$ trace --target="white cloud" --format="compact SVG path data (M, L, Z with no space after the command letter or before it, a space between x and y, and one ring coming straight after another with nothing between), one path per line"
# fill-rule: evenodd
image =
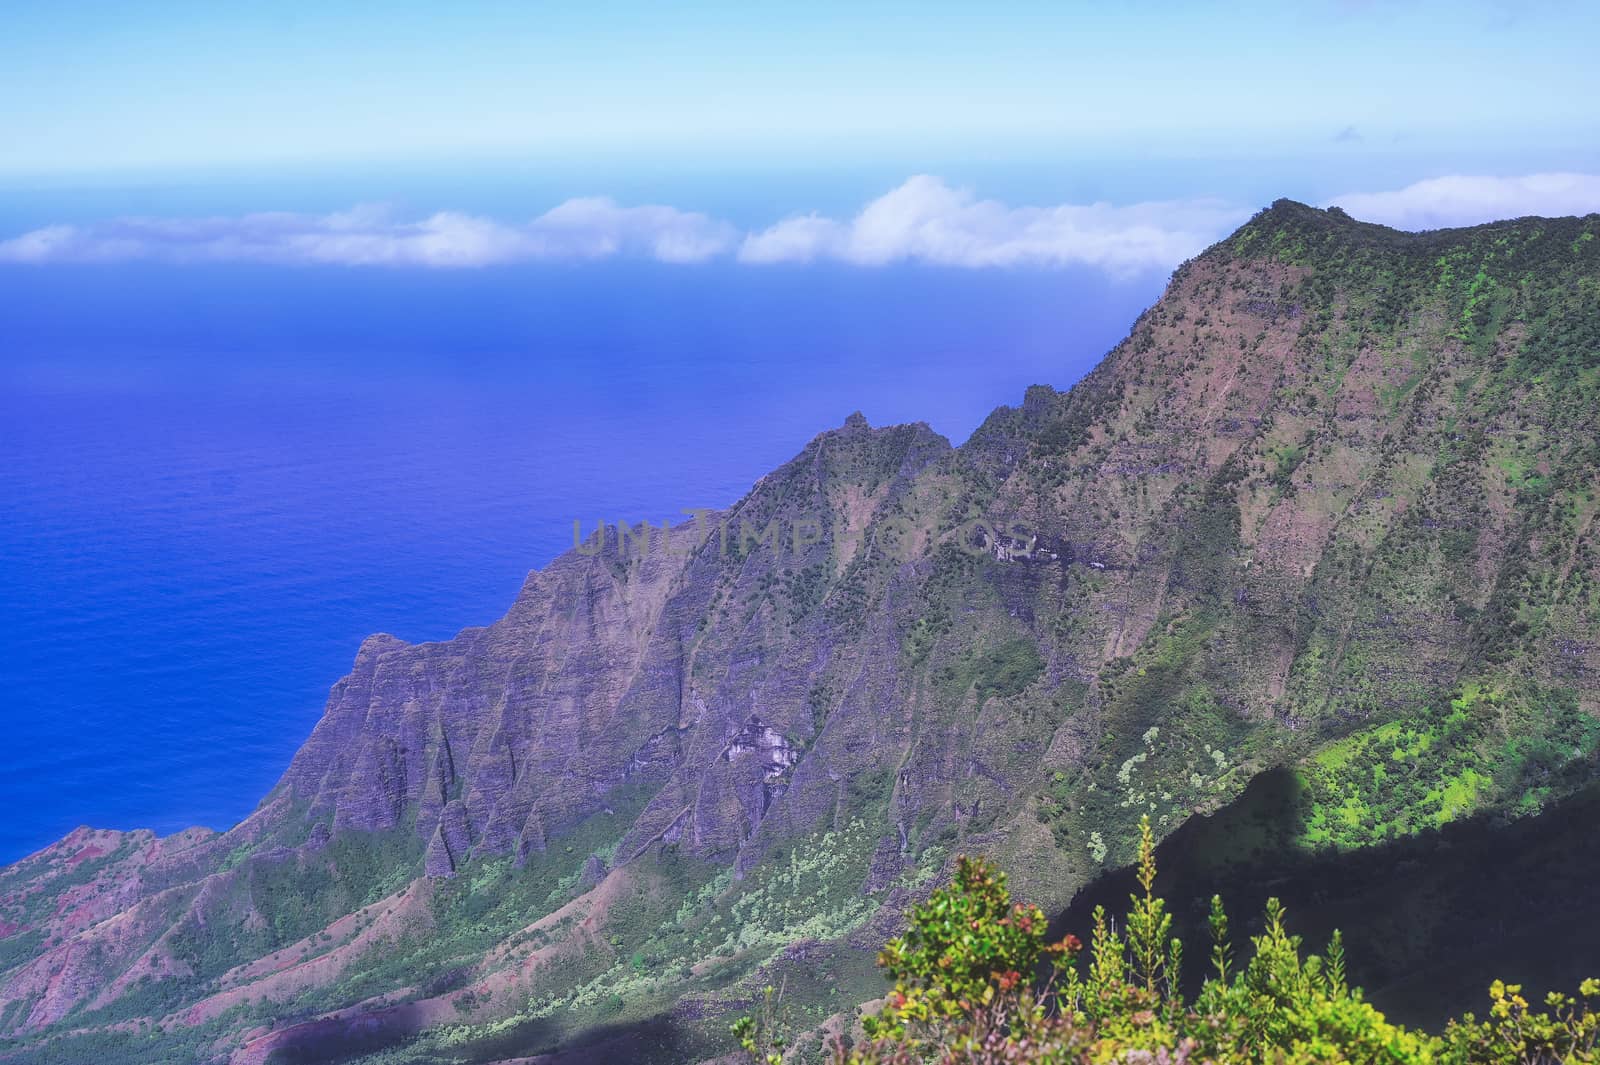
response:
M844 220L816 214L796 216L747 234L716 218L667 206L623 206L604 196L570 199L526 223L512 223L446 210L419 220L399 220L387 208L367 206L325 215L267 213L205 218L128 218L82 225L51 225L0 242L0 262L29 263L147 260L186 263L238 262L463 268L522 262L591 260L627 255L671 263L696 263L727 256L752 264L836 261L868 267L909 261L960 268L1086 265L1120 276L1171 268L1222 237L1250 216L1250 210L1211 198L1118 205L1103 203L1013 207L925 175L911 178ZM1549 173L1515 177L1445 176L1422 181L1395 191L1348 194L1331 201L1359 218L1409 229L1462 225L1531 214L1562 215L1600 211L1600 175Z
M1172 267L1206 247L1249 216L1250 211L1212 200L1165 201L1118 206L1103 203L1041 207L1012 207L994 200L980 200L969 190L953 188L934 176L916 176L874 201L847 223L816 215L793 217L745 238L738 257L750 263L799 262L834 259L868 266L907 261L962 267L1092 265L1120 274Z
M367 207L326 215L271 213L192 219L130 218L83 226L48 226L0 243L0 262L94 262L144 259L177 262L317 263L362 266L478 267L511 262L602 258L622 254L644 256L670 262L696 262L730 251L739 239L736 229L704 215L660 206L623 207L606 198L571 199L528 223L516 225L456 212L440 212L419 221L399 221L383 208Z
M684 263L703 261L730 250L739 236L731 225L697 214L662 206L621 207L607 197L570 199L537 219L529 226L529 235L538 251L536 258L601 258L620 253L641 253L662 261Z
M674 263L695 263L731 254L747 264L836 260L869 267L907 261L958 267L1091 265L1118 274L1170 268L1219 238L1249 215L1247 210L1207 199L1118 206L1104 204L1012 207L948 185L936 177L916 176L875 200L846 222L816 215L793 217L754 233L742 234L727 222L666 206L624 207L607 198L572 198L524 225L447 211L416 221L402 221L378 206L325 215L270 213L195 219L129 218L81 226L48 226L0 243L0 261L40 263L118 261L307 263L465 268L517 262L597 259L626 254Z
M1500 177L1451 175L1420 181L1402 189L1387 192L1347 194L1330 201L1357 218L1411 231L1478 224L1491 221L1532 215L1549 216L1583 215L1600 210L1600 175L1573 173L1543 173L1516 177Z
M846 245L848 229L832 219L812 214L786 219L761 232L747 236L739 250L739 259L750 263L810 262L818 258L835 254Z

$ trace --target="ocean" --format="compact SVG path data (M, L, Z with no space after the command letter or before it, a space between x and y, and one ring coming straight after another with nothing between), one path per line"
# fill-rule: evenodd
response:
M0 811L0 863L17 859L81 824L167 833L196 823L224 830L247 814L277 779L366 634L383 630L410 641L438 640L501 615L529 572L571 545L573 521L658 520L735 501L756 479L859 408L874 425L922 419L959 443L995 405L1018 402L1029 383L1073 384L1159 293L1164 276L1111 280L1094 271L672 265L618 261L456 271L137 265L0 267Z

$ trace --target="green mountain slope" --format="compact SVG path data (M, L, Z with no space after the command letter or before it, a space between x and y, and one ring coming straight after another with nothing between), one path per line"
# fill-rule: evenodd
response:
M1519 220L1464 230L1407 235L1282 200L1175 274L1167 292L1095 371L1067 394L1036 386L955 450L923 425L873 429L858 417L821 436L727 512L623 542L616 532L532 575L507 618L441 645L369 639L318 728L257 814L224 836L78 835L0 874L0 1060L203 1060L501 1061L548 1049L690 1061L726 1048L726 1022L765 982L786 979L794 1008L817 1024L882 991L871 955L962 850L994 856L1022 895L1058 910L1104 870L1127 860L1143 814L1164 834L1232 803L1261 772L1288 773L1298 798L1264 839L1241 827L1215 844L1223 858L1387 847L1474 815L1532 815L1595 780L1600 733L1600 568L1594 537L1600 422L1600 218Z

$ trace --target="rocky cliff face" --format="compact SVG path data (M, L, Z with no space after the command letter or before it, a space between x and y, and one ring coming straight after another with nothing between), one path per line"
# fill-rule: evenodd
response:
M1165 830L1230 801L1261 768L1292 767L1309 795L1298 837L1305 848L1359 847L1489 809L1528 812L1594 776L1600 702L1600 578L1593 531L1600 452L1600 219L1540 219L1410 236L1283 201L1176 273L1165 296L1091 375L1065 395L1038 386L955 449L923 425L873 429L857 416L819 437L731 508L665 530L611 527L529 579L506 618L439 644L369 638L312 735L256 814L228 833L166 839L81 832L0 876L0 1024L17 1060L46 1061L97 1038L126 1061L159 1060L160 1046L247 1062L278 1053L351 1056L393 1042L388 1060L491 1060L549 1045L602 1021L670 1015L694 1032L774 970L832 973L803 1004L819 1018L871 993L866 956L889 916L932 881L956 847L993 852L1043 901L1064 905L1076 887L1124 854L1133 821L1146 812Z
M324 718L292 763L277 793L294 823L323 818L334 831L380 831L400 826L426 843L429 872L445 874L471 854L509 854L523 860L628 787L651 795L619 846L624 859L663 838L707 859L733 859L771 816L802 834L833 815L844 778L859 762L813 749L822 735L814 690L826 674L846 676L836 700L876 722L889 719L897 651L873 646L821 608L827 587L854 563L876 518L915 488L918 476L950 451L947 442L923 426L873 430L859 420L816 440L727 514L708 514L672 529L603 527L577 550L532 576L503 620L445 643L414 647L379 636L364 644L351 675L336 685Z

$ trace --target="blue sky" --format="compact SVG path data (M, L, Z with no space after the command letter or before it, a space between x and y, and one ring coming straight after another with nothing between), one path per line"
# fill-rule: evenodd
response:
M921 4L389 3L0 3L0 263L167 261L455 268L622 255L677 265L711 262L1050 268L1089 265L1116 277L1169 269L1278 196L1356 207L1358 216L1412 229L1600 209L1600 76L1588 50L1600 35L1600 10L1594 4L1361 0L1226 4Z
M266 4L90 2L67 4L7 3L0 49L0 174L28 178L431 160L638 160L728 168L889 160L918 164L986 155L1020 161L1102 154L1118 156L1438 153L1461 156L1580 150L1594 142L1600 83L1590 49L1600 34L1600 8L1582 3L1339 2L1212 4L981 4L520 3Z

